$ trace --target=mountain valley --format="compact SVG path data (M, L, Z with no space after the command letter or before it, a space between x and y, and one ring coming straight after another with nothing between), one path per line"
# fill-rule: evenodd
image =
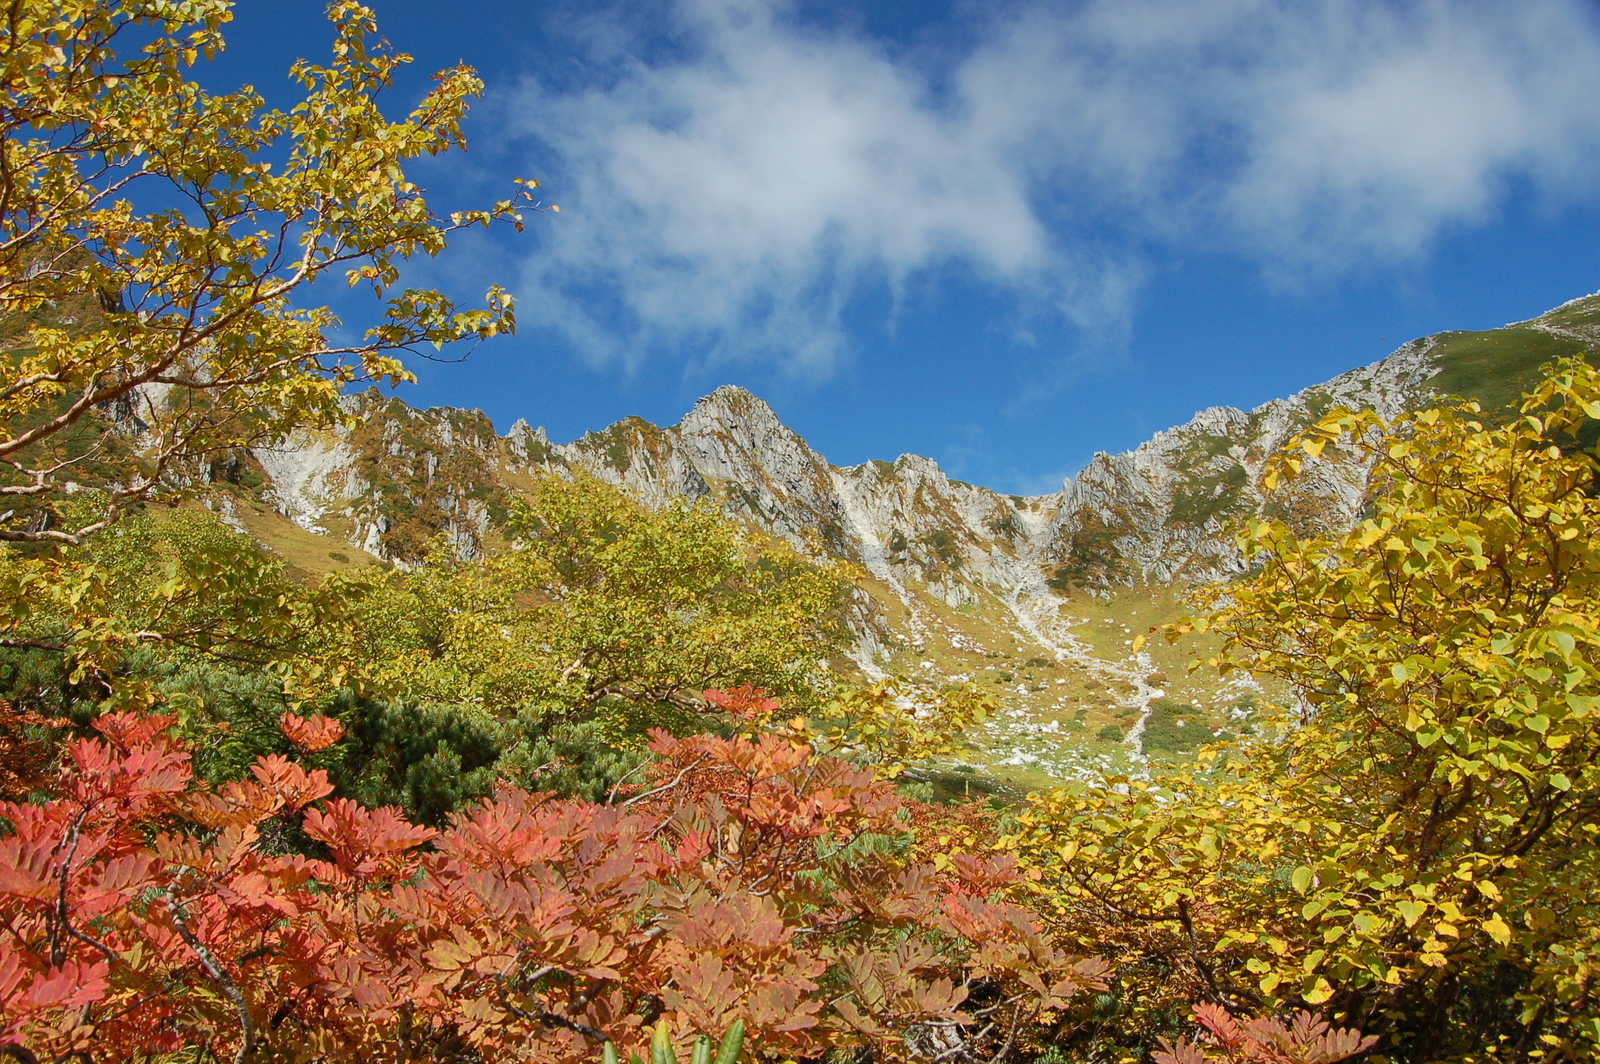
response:
M1270 491L1263 481L1269 461L1298 432L1334 406L1370 407L1389 418L1451 393L1476 398L1497 417L1550 357L1600 352L1600 295L1579 298L1534 319L1493 331L1444 333L1407 343L1386 359L1250 411L1215 407L1121 455L1099 454L1058 492L1030 497L1006 495L951 479L932 460L912 455L845 468L831 465L749 391L725 385L701 400L677 424L663 429L633 417L564 445L521 420L502 437L478 410L417 409L373 391L347 398L355 428L297 436L208 472L224 488L209 504L307 573L365 564L412 565L441 542L467 556L495 546L511 500L538 476L582 469L651 506L701 499L764 534L853 563L859 574L848 667L868 675L980 683L995 692L1000 709L973 735L967 770L1024 784L1095 768L1132 769L1149 756L1182 756L1218 730L1243 727L1263 693L1247 676L1222 681L1186 666L1204 645L1155 641L1134 650L1135 636L1182 614L1185 595L1242 571L1232 532L1240 520L1261 515L1283 518L1299 531L1339 530L1353 524L1363 509L1368 471L1354 455L1327 452L1288 487Z

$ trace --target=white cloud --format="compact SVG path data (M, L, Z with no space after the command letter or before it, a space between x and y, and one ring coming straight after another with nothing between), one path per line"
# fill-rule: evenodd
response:
M1330 9L1339 16L1310 20L1296 39L1285 41L1275 68L1240 92L1247 102L1251 151L1222 197L1229 217L1268 252L1289 260L1337 266L1356 256L1402 257L1416 255L1445 226L1483 221L1496 207L1509 180L1530 179L1548 195L1593 194L1600 171L1600 52L1590 14L1563 3L1433 4L1398 13L1382 9L1354 18L1347 7Z
M594 48L598 83L575 91L525 85L516 100L522 128L555 152L536 161L554 180L564 212L524 275L523 305L598 356L777 357L801 372L825 373L846 345L843 317L852 299L877 284L899 294L949 265L1016 297L1022 314L1058 314L1085 326L1118 321L1139 277L1138 244L1226 246L1273 269L1324 271L1421 255L1443 227L1481 222L1502 202L1507 181L1525 181L1554 202L1595 193L1600 124L1600 32L1578 0L1369 0L1113 0L1013 9L976 28L975 43L943 72L847 32L800 26L777 0L681 0L673 9L673 58L635 59L621 31Z

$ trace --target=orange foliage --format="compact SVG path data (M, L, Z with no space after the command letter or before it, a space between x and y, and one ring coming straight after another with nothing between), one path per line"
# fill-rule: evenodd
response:
M20 800L45 785L53 750L52 744L45 738L28 734L29 729L50 728L50 723L33 711L18 710L8 701L0 698L0 800Z
M0 839L0 1044L44 1058L126 1059L198 1044L225 1058L291 1045L305 1059L408 1059L565 1062L591 1058L603 1038L642 1051L660 1017L685 1041L744 1020L758 1046L791 1055L815 1055L830 1045L871 1043L896 1056L917 1045L953 1048L969 1060L997 1059L1015 1045L1018 1031L1086 987L1103 986L1104 965L1053 949L1029 914L997 895L1012 873L1008 862L961 857L940 869L909 856L907 803L874 774L781 738L654 737L652 777L640 793L618 804L593 803L505 789L437 832L410 824L397 812L333 798L327 776L277 756L259 759L249 779L214 788L198 784L165 716L107 715L95 724L101 736L73 742L49 803L0 805L15 831ZM260 830L271 820L298 822L317 856L268 852ZM303 750L334 741L325 725L286 717L282 728Z
M332 718L320 714L305 718L285 712L280 718L279 727L287 739L300 750L307 753L316 752L327 748L343 737L345 730L343 724Z
M1272 1018L1238 1020L1216 1004L1194 1005L1192 1014L1203 1031L1196 1042L1180 1037L1175 1044L1161 1038L1162 1049L1152 1054L1156 1064L1334 1064L1370 1050L1379 1040L1351 1029L1335 1028L1307 1011L1298 1012L1287 1024Z

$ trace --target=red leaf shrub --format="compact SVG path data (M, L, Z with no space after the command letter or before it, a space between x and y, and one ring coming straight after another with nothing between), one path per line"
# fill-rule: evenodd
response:
M277 756L259 759L250 778L211 789L192 779L188 752L166 732L171 717L110 715L96 724L102 738L74 741L48 803L0 803L13 831L0 839L0 1041L49 1060L79 1054L112 1061L198 1045L223 1058L290 1046L297 1059L590 1060L603 1037L642 1051L661 1016L685 1041L744 1019L758 1045L790 1056L814 1055L830 1045L935 1040L980 1058L1012 1043L1019 1028L1084 988L1103 986L1104 964L1055 951L1027 912L997 898L1010 873L1007 863L965 858L943 872L912 859L906 802L872 773L778 738L654 737L651 780L626 802L602 804L504 789L437 832L410 824L395 808L368 809L335 797L326 776ZM261 828L271 821L296 822L318 856L271 852ZM309 751L328 731L286 717L283 730Z
M346 733L343 724L332 718L320 714L305 718L285 712L280 718L279 726L286 738L301 751L311 753L325 749L337 742Z
M1193 1006L1193 1016L1202 1029L1198 1042L1180 1038L1175 1043L1160 1038L1162 1049L1152 1055L1157 1064L1334 1064L1370 1050L1379 1040L1375 1037L1363 1037L1359 1031L1334 1027L1308 1012L1300 1011L1287 1023L1271 1018L1237 1020L1219 1005L1204 1003Z

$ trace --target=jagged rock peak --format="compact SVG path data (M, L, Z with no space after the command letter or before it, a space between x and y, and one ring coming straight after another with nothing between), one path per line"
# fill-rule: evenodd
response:
M787 429L767 402L741 386L723 385L700 399L677 425L682 430L689 430L708 423L740 423Z
M526 419L518 418L510 428L506 435L506 439L521 439L534 440L544 444L550 443L544 426L532 427Z
M742 387L725 384L701 399L673 429L692 449L709 457L709 452L719 452L725 460L735 452L745 453L760 465L771 467L774 463L781 465L825 466L825 459L810 448L801 437L781 421L767 402ZM729 476L733 470L720 470L714 475Z
M704 404L721 405L733 408L751 405L758 406L771 414L770 406L762 399L742 386L729 384L719 386L696 402L696 407Z

